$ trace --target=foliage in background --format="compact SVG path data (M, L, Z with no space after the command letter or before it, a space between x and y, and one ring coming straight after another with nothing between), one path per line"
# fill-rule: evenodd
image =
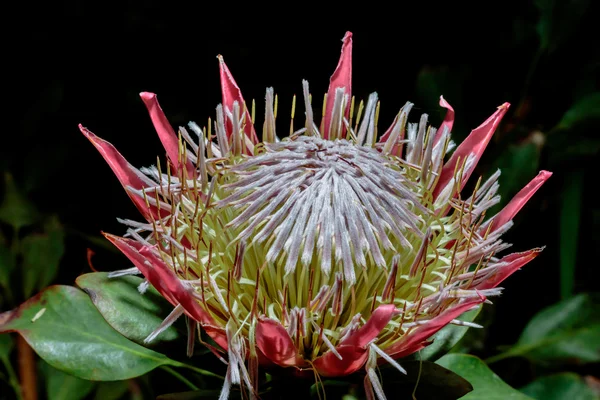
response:
M399 393L417 394L417 398L456 398L473 389L464 399L526 399L598 399L600 382L593 373L600 363L600 321L598 296L580 292L596 290L586 250L600 247L600 209L596 201L587 200L596 182L595 163L600 152L600 93L597 88L598 60L569 67L566 75L561 66L583 39L577 30L592 6L590 1L537 0L537 24L515 17L513 32L505 45L531 55L529 60L515 60L530 65L522 80L515 79L498 97L508 96L513 104L508 120L502 125L484 165L486 172L501 168L502 199L510 199L541 167L556 173L535 210L532 206L529 214L538 213L556 233L556 249L548 248L539 262L545 279L540 284L533 275L523 284L541 307L527 310L532 316L513 345L493 338L493 332L450 326L436 334L438 340L420 353L421 359L402 363L411 372L406 378L382 369L384 385ZM50 399L143 399L166 393L152 378L157 376L176 391L190 391L184 395L166 395L161 398L197 398L219 394L222 367L200 348L192 360L186 360L181 350L186 334L185 323L163 332L156 347L146 348L141 342L162 320L168 311L164 301L152 291L140 297L136 288L140 280L132 277L108 280L105 273L91 273L78 277L76 287L54 285L20 306L19 313L1 314L0 330L18 330L43 360L30 358L26 366L35 365L36 392ZM61 223L67 198L78 194L53 191L52 177L66 174L70 137L28 149L22 159L5 145L0 163L4 178L0 215L0 311L11 310L55 281L71 284L79 273L86 272L85 250L88 246L103 252L99 238L90 235L87 226ZM434 111L441 93L458 109L471 109L480 89L468 84L476 73L469 64L458 63L425 67L415 76L417 104ZM52 79L32 101L22 118L19 138L23 145L42 136L45 122L62 109L65 89L60 79ZM0 339L0 399L20 397L20 372L17 359L27 353L16 334L1 334ZM328 394L349 400L363 397L361 381L324 381ZM497 318L492 311L472 311L464 320L495 320L497 329L512 321ZM277 378L264 377L264 398L276 398ZM457 119L454 132L466 134L469 122ZM82 344L95 344L94 351L87 351ZM123 266L110 264L101 269L118 269ZM319 389L313 386L312 393L316 399ZM471 352L482 358L461 353Z

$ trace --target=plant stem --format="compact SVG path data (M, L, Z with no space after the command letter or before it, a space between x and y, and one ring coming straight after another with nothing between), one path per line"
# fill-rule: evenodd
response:
M2 362L7 370L8 378L9 383L15 392L16 397L18 400L22 400L23 398L22 396L18 378L17 377L13 367L7 355L6 357L2 357Z
M507 358L513 357L519 355L509 352L504 352L488 358L483 361L488 365L504 359Z
M37 383L35 359L33 350L21 335L17 335L17 356L19 375L22 397L23 400L37 400Z
M176 367L189 369L201 375L217 378L225 381L225 377L219 375L206 370L201 369L190 365L175 361L169 364L175 367Z
M191 389L194 390L198 390L199 388L186 378L182 375L178 373L178 372L167 366L162 366L161 368L175 377L185 384Z

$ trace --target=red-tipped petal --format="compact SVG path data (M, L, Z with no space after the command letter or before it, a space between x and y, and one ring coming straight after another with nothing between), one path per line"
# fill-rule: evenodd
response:
M531 182L530 182L512 198L512 199L491 221L491 231L501 227L514 218L514 217L544 183L546 181L552 176L552 172L542 170ZM488 228L484 225L483 230Z
M343 341L340 345L336 346L336 350L342 357L341 361L331 350L326 353L315 360L313 364L322 375L327 376L341 376L353 373L363 366L368 356L368 346L387 325L397 311L393 304L386 304L378 307L372 314L368 321L360 328Z
M260 318L256 326L256 344L258 348L267 359L280 366L285 367L297 365L302 362L301 358L298 356L298 352L293 342L285 328L277 321L269 318Z
M162 285L154 285L157 280L156 274L154 273L154 269L144 264L149 261L142 255L140 253L141 244L131 240L113 235L104 233L104 236L124 254L144 275L148 280L159 292L167 300L174 306L178 305L178 303L172 294L165 289ZM144 273L144 270L148 270L147 274Z
M452 155L450 159L444 166L442 170L441 175L433 194L436 199L440 192L450 181L454 176L456 166L458 162L464 163L469 155L472 154L476 157L473 164L469 170L465 170L463 174L463 180L461 183L461 189L470 176L501 120L509 108L509 103L505 103L500 106L496 112L477 128L473 130L470 134L457 148Z
M140 96L144 103L148 111L153 124L161 142L169 158L174 165L178 167L178 158L179 150L178 137L170 124L158 102L156 94L148 92L141 92Z
M352 88L352 33L347 31L342 41L343 41L340 59L336 68L330 79L330 83L327 95L327 99L325 115L323 117L324 121L323 136L327 140L330 126L332 113L335 97L336 88L345 88L345 93L348 97L349 100L346 106L345 113L346 117L348 117L350 106L350 101L352 94L351 90ZM342 127L342 132L344 132L346 128Z
M220 76L222 95L222 102L223 106L231 111L233 107L234 102L237 101L240 107L240 112L243 112L243 107L246 104L242 96L241 90L236 83L230 71L224 62L223 57L219 55L218 57L220 70ZM244 131L247 137L255 144L259 142L255 132L250 113L248 109L245 116L245 122ZM230 120L226 118L226 132L228 138L232 133L232 124Z
M79 129L97 149L108 164L122 185L126 190L128 195L139 210L147 219L151 216L158 219L158 212L156 208L152 206L148 207L144 199L131 193L127 188L131 187L138 190L155 185L150 179L146 177L138 170L126 161L126 160L116 149L112 144L98 137L86 128L79 124Z
M337 352L339 353L342 359L337 358L333 353L329 352L318 358L313 363L314 367L320 375L328 377L337 377L351 374L359 370L365 363L368 357L368 350L358 347L341 345L336 347Z
M140 96L146 106L153 124L161 142L172 164L178 172L180 170L179 153L179 140L177 135L167 119L163 111L158 102L156 94L148 92L141 92ZM188 177L193 177L195 173L195 169L191 162L184 160L188 173Z
M400 342L385 349L385 352L393 358L399 358L413 353L421 349L428 344L424 342L438 331L460 315L469 310L476 305L481 303L486 300L484 296L480 296L480 298L470 299L446 310L436 317L432 319L424 325L419 326L413 330Z
M442 107L447 109L446 115L439 129L438 129L434 143L435 144L440 140L445 130L451 132L453 126L455 115L454 109L452 107L441 95L439 105Z
M104 236L126 255L163 297L167 299L171 304L176 305L181 304L185 312L188 316L201 323L205 330L223 349L227 349L227 341L225 331L216 327L213 318L203 310L191 293L193 289L186 287L176 275L164 262L161 258L156 256L149 248L133 240L108 234Z
M140 254L150 261L153 267L148 269L147 264L143 264L145 268L140 270L148 279L153 286L159 285L166 291L170 292L177 302L181 305L188 316L201 323L206 332L224 349L227 349L227 342L225 330L218 327L213 319L200 305L192 294L193 288L184 284L173 271L164 263L162 259L153 253L148 247L142 246L139 250ZM153 271L155 279L156 280L152 281L147 277L146 273L152 274Z
M386 326L397 311L397 310L393 304L388 304L384 305L380 305L377 309L375 309L368 321L360 328L343 341L341 344L346 345L351 345L365 348L381 331Z
M379 140L379 143L386 143L393 130L398 120L398 116L396 116L393 121L392 123L386 131L381 137ZM403 144L394 144L390 153L397 156L401 156L402 148ZM401 131L401 133L398 138L397 140L401 142L404 138L404 131Z
M477 285L475 289L481 290L493 288L497 286L516 271L531 261L539 255L544 248L536 248L525 252L515 253L508 255L499 260L496 264L504 264L498 268L489 276L487 276L485 280Z

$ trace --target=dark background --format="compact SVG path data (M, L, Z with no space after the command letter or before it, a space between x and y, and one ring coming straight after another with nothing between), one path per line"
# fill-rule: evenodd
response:
M417 104L411 119L426 111L436 126L445 114L435 103L442 93L456 111L455 140L461 140L506 101L513 104L477 171L486 176L498 165L506 168L500 183L508 188L505 201L543 168L555 173L519 215L507 237L516 252L546 244L546 250L535 261L509 279L490 320L487 338L478 350L483 356L493 354L499 346L513 343L532 314L560 299L561 227L565 220L578 219L574 292L598 290L599 211L597 193L598 119L585 119L573 129L556 128L564 114L581 98L597 89L598 61L597 28L598 7L590 1L566 1L548 11L549 1L513 1L466 3L393 2L386 6L374 2L309 5L301 2L281 3L269 9L248 2L242 6L221 2L199 2L193 7L184 2L130 1L115 5L81 0L20 5L6 16L14 34L5 38L10 56L3 61L12 73L5 75L11 112L3 117L17 125L5 130L0 148L0 169L11 173L15 181L43 214L57 214L67 230L67 248L57 281L70 284L78 274L89 271L85 249L92 248L97 254L93 265L101 271L128 267L126 259L90 239L103 231L119 234L125 231L115 217L140 218L107 165L76 127L79 122L113 144L135 166L149 166L164 154L138 92L154 91L173 127L194 120L203 126L220 101L217 54L222 54L248 102L257 99L257 126L261 126L264 89L273 85L280 101L278 128L287 133L292 95L301 93L301 79L309 79L316 104L327 89L330 75L337 65L342 38L348 29L354 33L353 92L359 100L376 90L381 100L380 129L386 128L407 99ZM563 218L573 179L582 179L575 189L575 214ZM533 146L533 153L518 153L526 146ZM543 18L550 22L540 28Z

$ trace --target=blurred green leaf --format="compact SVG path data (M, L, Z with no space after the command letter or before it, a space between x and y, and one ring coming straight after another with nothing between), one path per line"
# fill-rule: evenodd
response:
M566 175L561 195L560 216L560 284L561 298L566 299L572 296L574 286L579 238L579 231L584 183L584 171L579 169L574 171L569 171Z
M423 360L435 361L448 352L459 342L468 331L469 327L449 324L436 333L432 338L434 342L420 352L420 355ZM481 305L475 309L462 314L458 319L462 321L473 322L480 312L482 308Z
M124 336L136 342L140 343L161 324L164 318L171 312L173 307L151 286L142 296L137 288L144 280L138 277L130 276L115 278L108 278L108 273L99 272L85 274L78 277L76 282L90 297L94 304L108 323L116 330ZM156 339L169 341L178 338L179 334L174 327L170 327Z
M531 398L521 393L504 382L491 370L487 366L483 361L474 356L463 354L447 354L437 361L438 364L454 372L469 381L473 387L473 391L460 398L466 400L479 400L483 399L490 400L531 400Z
M587 120L600 119L600 92L596 92L587 95L578 101L565 113L555 129L572 129L577 125Z
M520 356L525 357L535 363L544 364L569 363L575 363L579 364L600 361L600 318L598 297L586 294L580 294L569 299L562 301L543 310L534 316L525 328L516 344L506 352L489 359L488 362L493 362L507 357Z
M5 334L0 334L0 364L4 366L2 372L6 371L6 377L3 373L0 377L4 380L11 386L14 397L11 398L22 399L19 381L10 358L10 354L14 346L13 335ZM8 393L1 393L6 395L8 399Z
M119 380L139 376L161 365L184 366L182 364L128 340L109 326L83 291L69 286L56 285L50 287L21 305L17 309L0 314L0 332L16 331L20 333L41 358L53 366L65 372L84 379L99 380Z
M600 92L593 92L583 97L574 104L562 117L556 126L548 132L547 138L547 142L549 161L552 164L558 164L560 168L564 168L564 164L568 161L572 164L578 166L582 165L583 157L596 157L600 151L600 138L596 133L598 123L600 123Z
M64 232L62 227L56 217L52 217L46 224L43 234L34 234L27 236L22 240L21 245L23 277L23 290L25 299L30 297L34 291L43 289L50 284L57 274L60 261L64 253Z
M16 256L7 246L0 242L0 287L8 288L10 284L10 277L16 265Z
M122 381L102 382L98 384L98 387L96 391L94 396L94 400L117 400L124 396L129 389L128 381L124 380Z
M600 137L585 137L577 132L561 130L549 136L547 145L548 149L549 163L555 166L554 168L564 168L569 164L580 166L585 157L595 158L600 152ZM588 134L592 134L591 130Z
M0 334L0 359L2 359L9 356L10 352L11 352L14 345L13 339L11 335L7 334Z
M579 23L590 4L590 0L536 0L535 3L540 12L540 18L537 27L537 31L540 37L540 47L550 52L554 51L566 42L579 26Z
M574 373L561 373L540 378L520 389L524 393L536 400L562 400L566 399L575 400L599 400L594 392L585 382L581 377Z
M4 198L0 206L0 221L1 221L11 226L17 231L22 227L30 225L34 223L39 219L39 215L37 209L29 199L20 192L15 183L12 176L8 173L5 173L4 177L5 185Z
M48 400L79 400L85 398L93 390L97 382L81 379L65 373L53 367L46 363L42 363L42 369L46 378L46 392Z

